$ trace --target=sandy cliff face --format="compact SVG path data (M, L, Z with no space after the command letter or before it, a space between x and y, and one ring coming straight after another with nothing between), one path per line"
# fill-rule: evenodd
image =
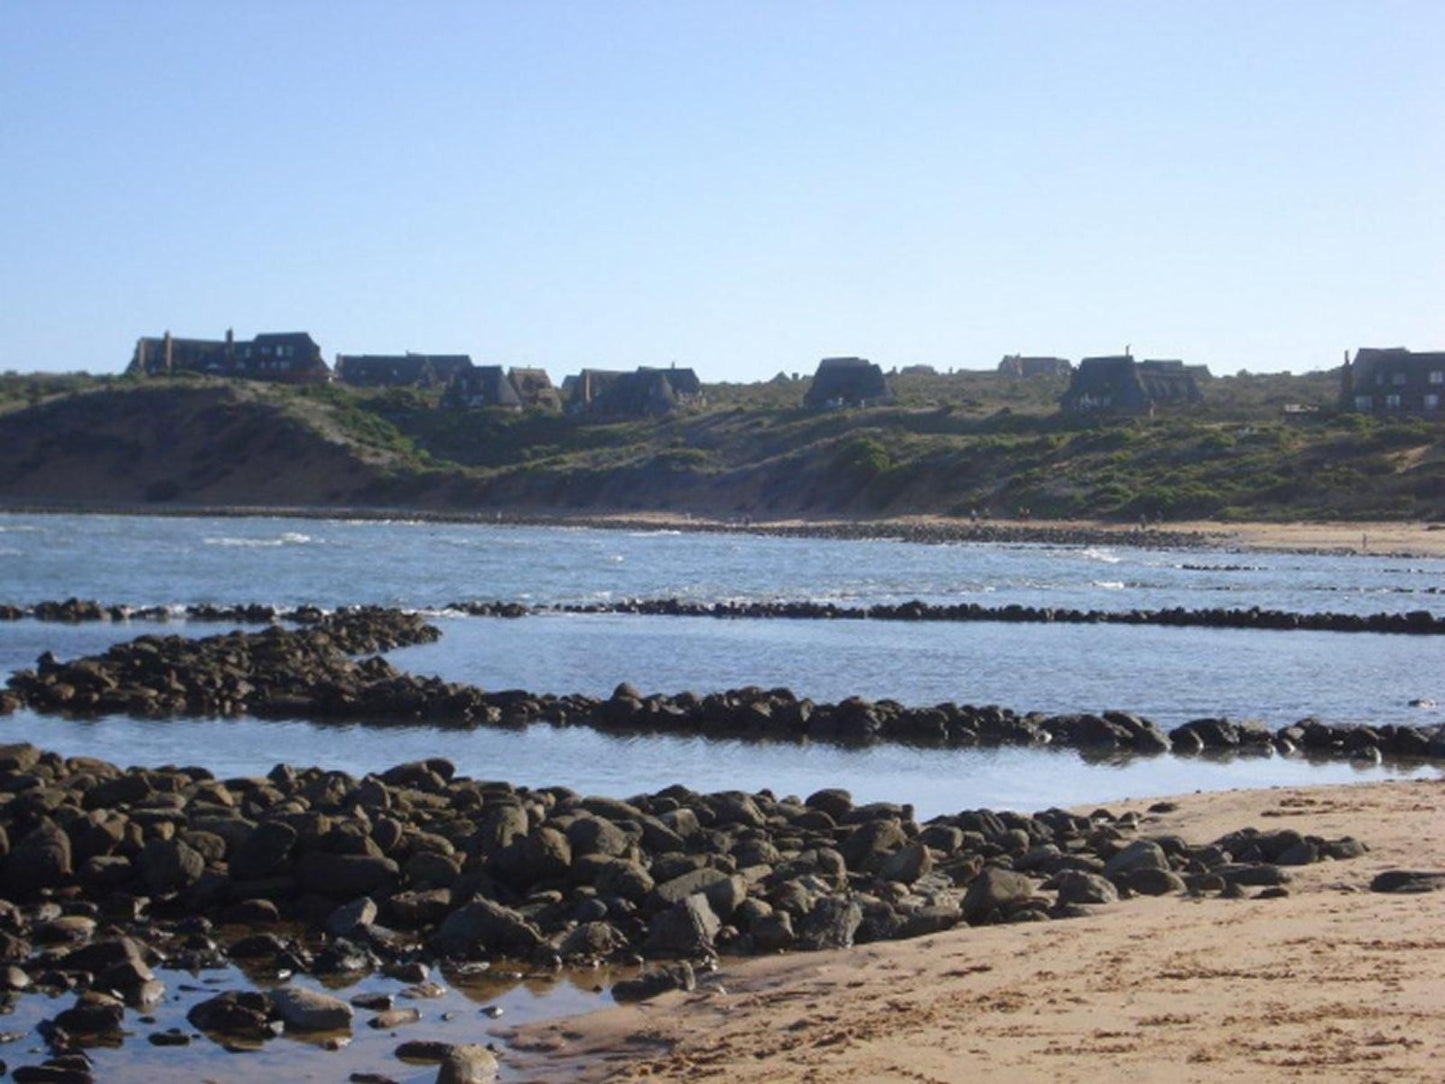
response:
M380 469L363 461L346 445L330 440L266 402L243 396L227 386L180 390L137 387L76 395L0 416L0 499L46 503L265 505L303 506L358 503L379 484Z

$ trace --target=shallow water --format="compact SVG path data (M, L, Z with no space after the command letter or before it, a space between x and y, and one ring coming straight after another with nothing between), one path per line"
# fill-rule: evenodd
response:
M701 599L811 599L860 605L918 599L1101 609L1247 607L1362 613L1445 609L1445 561L1002 545L938 546L714 535L328 520L0 516L0 603L80 596L135 605L266 602L276 605L378 603L434 610L468 598L560 603L633 596ZM606 694L621 680L660 693L778 685L825 702L856 694L911 703L996 703L1021 711L1138 710L1166 726L1211 713L1260 718L1276 727L1313 713L1332 722L1442 722L1442 709L1409 707L1417 696L1445 704L1445 651L1438 639L1377 635L1139 627L800 621L545 615L511 620L440 616L441 642L391 653L396 666L499 689ZM847 786L859 801L912 802L920 818L977 807L1035 810L1197 790L1442 776L1441 766L1392 763L1368 768L1284 757L1087 759L1075 751L1046 749L949 750L707 740L689 736L621 736L549 725L464 731L307 721L63 719L23 711L0 722L3 738L132 765L201 764L224 776L262 774L278 761L340 768L358 775L434 754L450 757L464 775L625 797L680 782L697 790L762 789L803 796L823 786ZM152 1048L143 1035L178 1023L198 991L180 991L181 976L163 973L172 999L118 1051L97 1051L101 1079L341 1079L354 1068L380 1069L406 1081L434 1080L435 1069L406 1070L389 1053L403 1037L476 1041L498 1027L601 1003L586 976L419 1003L427 1019L391 1037L358 1025L345 1053L327 1053L280 1038L256 1053L233 1058L205 1039L181 1050ZM29 666L44 649L68 659L144 633L207 635L230 627L198 623L55 625L26 621L0 624L0 670ZM4 1029L26 1031L70 1002L23 997ZM33 1035L3 1051L11 1065L40 1060ZM502 1020L477 1019L482 998L503 1006ZM245 986L254 978L230 969L215 988ZM400 985L374 977L355 989Z

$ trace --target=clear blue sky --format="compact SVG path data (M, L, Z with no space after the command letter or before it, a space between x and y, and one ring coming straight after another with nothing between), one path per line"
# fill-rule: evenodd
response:
M0 369L119 371L140 335L309 330L326 352L470 352L479 363L546 366L555 379L582 366L688 363L707 380L751 380L811 369L824 354L861 354L885 365L990 368L1007 351L1081 356L1121 350L1208 364L1217 372L1321 369L1360 344L1445 348L1445 9L1442 0L853 2L799 0L533 3L201 2L7 0L0 16Z

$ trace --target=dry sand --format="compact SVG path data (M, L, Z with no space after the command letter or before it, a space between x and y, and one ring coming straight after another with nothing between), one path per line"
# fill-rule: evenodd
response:
M691 992L518 1030L505 1060L527 1081L692 1081L715 1078L738 1084L838 1082L1111 1081L1440 1081L1445 1080L1445 893L1385 896L1366 887L1385 868L1445 869L1445 780L1438 778L1332 787L1235 791L1178 798L1176 811L1147 817L1144 832L1177 832L1191 842L1210 841L1240 827L1289 828L1330 837L1354 835L1372 848L1363 858L1296 869L1289 896L1277 899L1130 899L1074 920L956 930L917 940L729 964ZM1110 804L1115 812L1149 807L1145 800Z

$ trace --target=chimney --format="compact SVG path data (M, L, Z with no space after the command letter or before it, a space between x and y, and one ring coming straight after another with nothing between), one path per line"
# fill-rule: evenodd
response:
M171 333L166 329L163 339L163 350L164 368L165 372L169 374L172 370L173 364L173 345Z

